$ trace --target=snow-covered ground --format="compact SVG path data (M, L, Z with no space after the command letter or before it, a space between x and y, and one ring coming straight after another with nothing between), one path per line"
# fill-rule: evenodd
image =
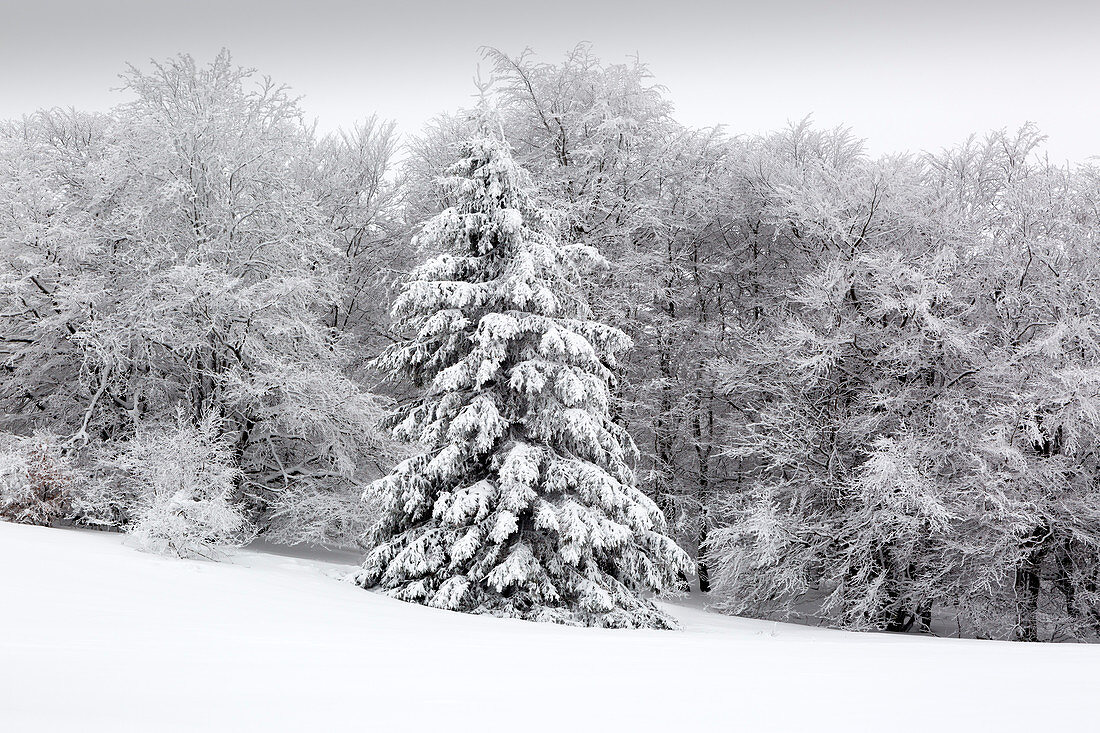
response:
M0 524L0 731L529 731L921 731L1096 730L1095 693L1100 680L1100 647L1080 645L1029 645L838 632L727 617L683 605L667 605L685 626L681 633L577 629L450 613L398 602L342 582L355 558L338 556L296 557L269 550L245 550L221 564L167 559L135 551L115 534Z

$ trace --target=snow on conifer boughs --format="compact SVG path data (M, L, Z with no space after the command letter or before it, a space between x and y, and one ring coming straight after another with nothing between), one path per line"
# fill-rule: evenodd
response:
M385 502L373 549L356 581L364 587L379 587L398 598L444 608L582 625L669 628L675 623L636 593L662 589L687 567L688 558L664 532L664 518L656 506L636 488L626 460L631 438L609 416L609 390L616 353L630 346L628 338L618 329L593 321L576 286L579 273L604 261L591 247L559 245L548 233L548 218L534 208L525 192L525 174L513 161L505 144L484 137L464 144L461 157L445 181L454 205L425 224L418 244L445 252L415 270L394 307L394 315L416 334L411 340L396 345L380 358L380 365L409 378L424 393L394 418L396 436L421 443L427 450L402 462L373 486Z

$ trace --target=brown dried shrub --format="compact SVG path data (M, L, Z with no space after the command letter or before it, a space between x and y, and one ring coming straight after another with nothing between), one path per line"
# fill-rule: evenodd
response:
M0 519L25 524L47 526L56 520L64 518L70 513L74 478L72 467L56 443L48 438L19 439L12 437L0 452Z

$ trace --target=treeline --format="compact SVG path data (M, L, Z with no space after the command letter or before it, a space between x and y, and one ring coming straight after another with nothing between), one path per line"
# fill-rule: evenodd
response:
M277 541L354 546L378 520L380 499L359 499L408 449L382 436L382 415L418 400L415 383L385 381L375 357L408 335L390 316L395 289L415 265L439 253L439 239L414 236L422 222L455 205L463 189L437 183L487 122L530 176L532 204L551 212L557 244L593 246L610 265L578 289L596 320L623 330L635 344L612 365L609 411L639 447L633 474L694 560L694 584L734 614L817 619L836 626L1026 639L1094 638L1100 621L1100 496L1098 492L1100 168L1056 166L1042 156L1039 131L997 132L942 152L870 158L852 133L800 124L758 138L683 127L642 64L604 64L582 45L558 64L486 51L494 70L480 109L444 115L404 141L377 119L335 136L318 137L287 90L234 65L226 53L205 67L184 56L123 75L132 100L107 115L51 110L0 126L0 415L5 443L0 478L0 513L19 520L121 527L181 554L208 554L260 532Z

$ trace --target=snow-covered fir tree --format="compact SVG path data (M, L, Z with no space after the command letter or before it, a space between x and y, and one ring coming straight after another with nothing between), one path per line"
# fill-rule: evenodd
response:
M638 593L665 589L688 565L688 557L665 533L665 519L655 504L637 488L627 458L634 444L610 414L610 387L617 364L614 356L631 344L621 330L593 320L578 287L581 273L605 262L592 247L561 245L553 238L550 217L532 204L526 173L514 163L506 143L481 136L463 144L460 157L445 180L453 205L426 223L419 236L421 248L444 252L414 270L394 307L395 318L415 335L382 355L380 365L411 380L421 393L394 416L395 435L425 447L372 486L385 503L372 550L356 580L362 587L379 587L396 598L448 609L590 626L671 628L675 622Z

